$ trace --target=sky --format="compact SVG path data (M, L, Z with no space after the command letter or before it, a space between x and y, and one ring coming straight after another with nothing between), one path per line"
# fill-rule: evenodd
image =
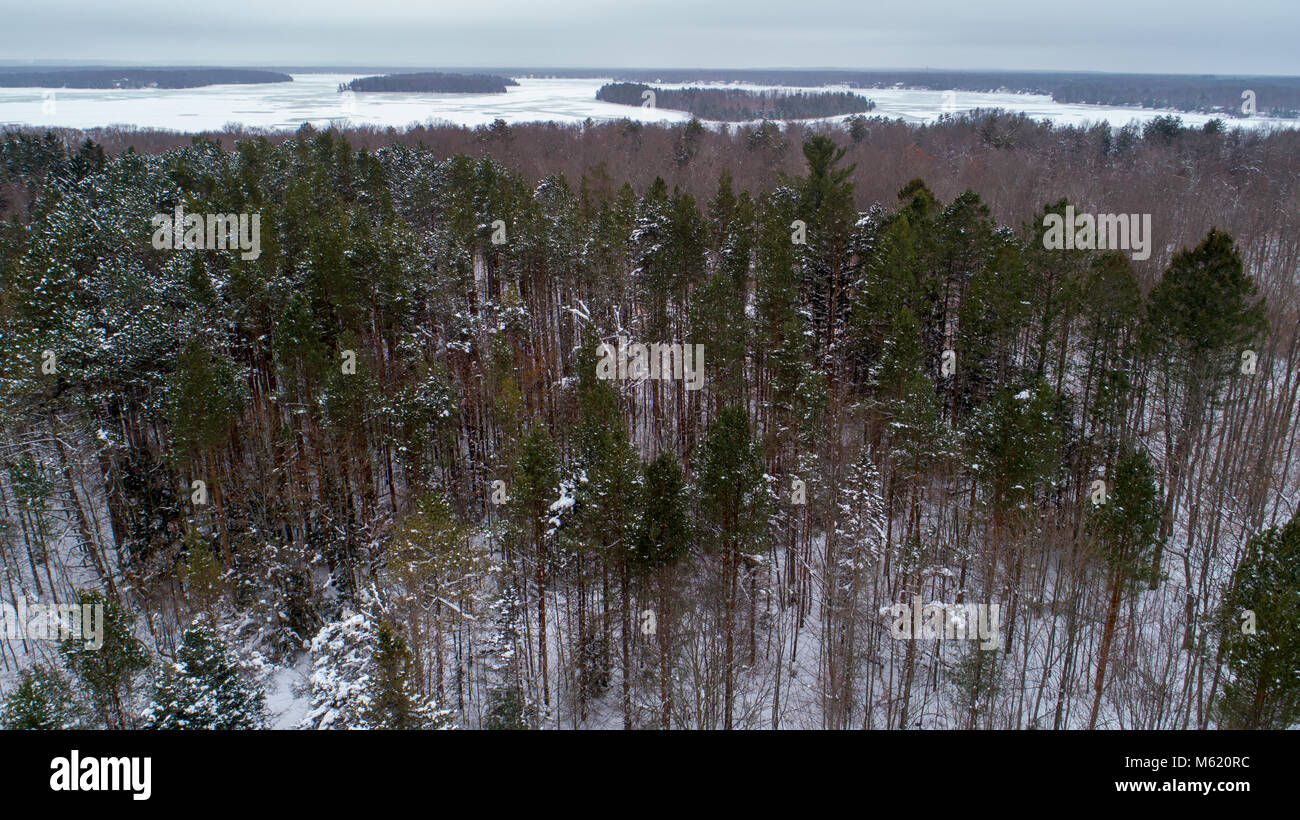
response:
M0 60L149 65L189 65L501 67L924 68L1300 75L1300 0L846 0L365 0L219 0L215 3L77 0L5 1L0 13Z

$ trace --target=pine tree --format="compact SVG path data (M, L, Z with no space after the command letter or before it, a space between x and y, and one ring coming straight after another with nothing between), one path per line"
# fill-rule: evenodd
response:
M489 730L522 730L531 728L530 719L530 711L527 707L519 687L514 685L508 685L491 690L489 704L482 728Z
M450 724L449 714L424 697L420 690L414 659L403 636L387 621L381 621L376 631L376 642L371 658L359 714L363 726L374 729L418 729L441 728Z
M1217 405L1222 387L1244 350L1254 346L1265 329L1264 304L1257 297L1257 286L1245 270L1231 235L1214 227L1196 248L1178 252L1150 297L1142 332L1143 349L1155 359L1164 377L1167 401L1181 389L1181 400L1176 409L1165 409L1165 426L1173 442L1166 460L1169 478L1161 530L1163 537L1172 533L1174 503L1182 494L1187 462L1193 443L1197 440ZM1153 558L1152 589L1158 586L1164 546L1157 546Z
M1117 618L1124 593L1150 571L1150 556L1159 540L1157 535L1160 515L1160 501L1155 479L1155 472L1145 452L1134 450L1122 455L1116 467L1111 487L1104 502L1096 506L1090 518L1090 528L1098 540L1108 571L1109 602L1100 646L1093 701L1088 728L1094 728L1097 720Z
M646 466L642 491L641 516L634 538L634 560L639 572L651 576L655 590L655 637L658 644L658 662L660 678L660 727L670 728L673 709L671 676L673 661L672 579L674 566L686 557L690 546L691 528L687 514L681 465L674 454L662 453Z
M128 717L134 674L149 667L149 660L143 643L134 636L132 619L118 601L97 591L84 591L78 594L78 603L82 608L95 607L103 609L103 627L102 646L96 649L86 648L84 639L70 638L63 642L61 649L66 664L89 695L99 721L111 728L128 728L132 722Z
M967 440L975 476L986 487L996 529L1014 515L1027 513L1029 506L1047 487L1054 478L1061 462L1059 451L1061 433L1056 414L1058 397L1048 384L1041 380L1019 391L1009 388L1001 390L994 398L977 409L967 428Z
M998 649L984 649L972 642L949 672L949 677L958 690L957 706L964 718L963 729L978 729L981 714L987 714L989 707L1001 688L1002 665Z
M724 729L732 729L736 669L735 652L735 626L738 597L737 585L742 557L761 551L766 535L769 501L758 454L752 444L748 415L743 406L734 406L721 411L702 443L697 458L698 519L701 533L706 544L723 558L725 663L724 674Z
M879 363L873 371L872 381L876 397L875 409L884 423L884 437L893 462L901 470L908 481L914 481L926 474L933 463L952 449L951 430L942 422L940 400L925 362L915 315L904 307L897 314L892 332L885 343Z
M0 710L0 728L7 730L50 730L75 728L78 722L76 708L69 685L55 670L44 667L37 667L22 672L18 687L11 692Z
M749 281L752 207L746 195L739 200L741 204L730 208L731 214L721 240L720 261L716 268L690 296L690 339L706 344L708 355L707 372L711 398L728 404L742 398L745 384L745 357L750 323L744 309L749 291ZM721 208L716 197L714 207Z
M358 724L356 710L364 695L370 654L375 641L375 624L365 613L345 611L339 620L324 624L310 644L313 671L311 675L310 707L308 713L298 727L304 729L350 729Z
M525 567L531 564L536 592L538 619L537 650L544 705L549 705L549 654L546 593L552 558L547 547L553 538L550 525L551 505L560 484L560 457L554 441L544 425L535 422L525 434L513 475L510 498L515 546L519 558Z
M188 342L177 359L177 371L167 391L168 401L167 413L177 449L184 458L199 459L208 451L223 444L245 401L240 391L233 364L209 352L202 338L195 337Z
M851 232L856 216L852 175L857 165L839 166L848 148L840 147L827 135L816 135L805 141L801 149L808 164L808 176L799 183L799 217L807 224L807 242L805 256L807 262L805 286L812 312L814 349L820 350L834 343L835 335L847 306L843 294L848 278L845 272Z
M668 330L669 303L674 285L674 275L670 238L672 230L673 212L666 184L662 178L657 177L638 203L635 226L630 239L632 254L636 266L633 275L638 301L647 310L645 331L651 339L665 338Z
M957 311L960 328L956 340L957 370L954 402L959 416L963 416L975 406L989 399L999 386L1017 381L1022 375L1017 369L1014 354L1030 318L1030 279L1017 246L1006 235L988 240L988 258L982 259L978 269L970 275Z
M756 221L755 236L754 355L760 390L764 389L766 382L772 377L769 373L771 352L780 346L787 328L799 319L802 267L802 257L799 246L792 244L791 225L798 216L798 193L792 188L783 186L761 200ZM760 429L767 422L760 419Z
M578 422L572 439L576 457L573 526L567 530L567 550L574 560L573 572L578 588L577 656L580 718L585 719L588 698L597 696L610 679L612 627L609 609L609 578L612 570L620 580L626 579L630 548L630 531L635 519L639 464L620 410L618 394L611 382L597 377L596 345L591 345L578 352ZM597 577L601 586L602 617L598 620L588 594Z
M1300 608L1295 604L1300 596L1300 515L1296 515L1284 527L1267 529L1248 540L1246 555L1224 600L1221 617L1224 653L1229 677L1216 704L1219 723L1224 728L1281 730L1294 727L1300 720Z
M945 334L942 284L936 276L937 262L935 218L941 206L921 180L915 178L897 194L904 207L890 215L877 206L857 224L853 236L853 251L859 260L850 308L850 354L859 373L868 372L880 356L885 340L895 333L895 324L899 310L908 310L918 326L925 360L935 362L950 341Z
M662 453L645 467L640 520L633 540L634 559L639 569L650 572L680 560L686 556L690 542L691 527L687 516L683 494L684 486L681 466L676 457L669 453Z
M495 612L495 626L492 634L484 647L487 668L491 675L488 686L488 706L483 716L483 728L493 730L521 730L535 728L539 715L535 704L528 699L523 689L520 657L523 608L515 587L506 587L492 608Z
M1010 647L1014 632L1024 551L1015 550L1013 568L1004 575L1003 589L994 589L994 580L1001 571L1000 560L1008 543L1013 544L1023 528L1035 519L1037 508L1057 483L1062 465L1060 449L1063 435L1058 417L1059 397L1044 380L1040 379L1018 393L1009 388L1002 390L973 412L967 430L967 447L977 487L984 487L986 504L991 512L990 548L986 565L985 584L990 597L1007 595L1009 599L1005 646Z
M220 561L208 546L195 528L191 527L185 535L186 558L182 571L183 588L191 606L206 617L209 623L216 623L220 603L225 594L225 585Z
M959 306L965 306L968 293L978 280L984 280L982 299L999 298L998 308L1012 308L1022 313L1027 311L1019 303L1020 295L1015 293L1000 293L1000 289L1014 289L1018 283L1007 279L1008 269L1013 262L1007 254L1007 246L1014 246L1009 237L996 229L988 207L974 191L966 190L939 213L934 222L934 239L931 251L937 271L937 277L927 279L926 299L938 316L953 318ZM987 285L990 275L998 276L1000 287ZM961 316L963 329L969 316ZM991 266L996 266L996 273L989 270ZM1012 322L1010 317L1002 321Z
M1143 306L1141 291L1135 271L1124 254L1117 252L1106 254L1094 260L1081 287L1079 307L1082 342L1086 362L1082 390L1085 404L1082 413L1088 425L1094 447L1104 461L1115 455L1127 408L1133 392L1133 353Z
M208 625L197 622L186 629L177 651L176 662L165 667L153 697L153 704L142 714L147 727L157 729L199 729L214 730L257 729L266 727L265 695L234 656L226 642Z

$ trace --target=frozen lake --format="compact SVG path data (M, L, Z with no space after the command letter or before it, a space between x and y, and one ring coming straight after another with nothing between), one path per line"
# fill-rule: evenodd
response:
M211 86L193 89L165 90L0 88L0 125L55 126L83 128L117 125L195 132L220 129L231 122L254 128L294 130L306 121L321 127L333 122L394 127L439 122L475 127L500 118L512 123L535 121L580 122L590 117L597 120L629 117L645 121L683 121L690 118L686 113L605 103L595 99L596 89L609 80L522 78L504 94L339 93L336 88L359 74L296 74L292 83ZM873 115L928 123L943 114L979 108L1001 108L1064 124L1108 121L1117 126L1135 120L1142 122L1165 113L1177 113L1187 125L1199 126L1214 116L1131 108L1058 103L1044 95L891 89L861 89L857 92L877 102ZM1229 125L1300 127L1300 120L1259 118L1229 120ZM737 84L732 86L704 83L708 87L768 88Z

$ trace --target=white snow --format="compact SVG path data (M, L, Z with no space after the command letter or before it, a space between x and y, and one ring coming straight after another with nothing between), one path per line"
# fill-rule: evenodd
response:
M336 88L359 74L294 74L292 83L218 85L189 89L72 89L0 88L0 126L13 125L89 128L116 124L190 132L219 129L233 122L252 128L295 130L304 122L323 127L335 122L382 127L442 122L465 126L486 125L499 118L511 123L546 121L565 123L626 118L650 122L683 122L690 114L667 109L622 105L595 100L595 93L609 78L521 78L503 94L373 93L339 94ZM935 122L940 116L977 109L999 108L1062 124L1079 125L1106 120L1117 126L1132 121L1145 122L1163 114L1176 113L1189 126L1199 127L1217 115L1109 106L1057 103L1050 96L1004 92L955 92L955 107L950 91L908 89L850 89L844 86L828 86L825 90L849 90L873 100L877 107L867 115L915 122ZM1260 117L1227 120L1229 127L1300 127L1300 120ZM761 90L809 91L792 87L712 83L664 84L658 87L722 87Z

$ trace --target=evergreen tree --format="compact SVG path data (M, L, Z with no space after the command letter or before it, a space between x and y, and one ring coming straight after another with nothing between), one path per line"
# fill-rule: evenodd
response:
M186 557L182 572L182 580L185 593L192 607L204 616L210 624L216 623L220 603L225 594L225 588L221 563L195 528L190 527L185 536Z
M1094 508L1089 527L1098 539L1108 572L1107 586L1109 599L1100 648L1089 727L1094 728L1097 720L1117 618L1124 593L1150 571L1150 555L1158 542L1157 534L1160 514L1160 502L1155 480L1155 471L1144 451L1131 451L1122 455L1116 467L1108 497Z
M525 434L514 470L510 498L515 546L518 558L526 568L531 563L535 587L538 617L537 640L537 659L542 681L543 703L549 706L549 655L546 594L552 559L548 547L554 536L551 520L551 505L559 491L561 463L557 447L546 426L535 422Z
M660 679L660 727L669 729L673 708L671 673L674 658L673 647L673 567L687 556L690 544L691 530L685 501L682 469L675 455L662 452L654 461L646 465L642 492L641 519L635 535L634 559L639 571L649 575L653 580L655 591L655 638L658 644L658 663Z
M1165 426L1172 441L1166 461L1169 478L1160 534L1167 536L1172 532L1174 503L1182 494L1187 462L1194 442L1198 439L1216 407L1223 384L1240 359L1241 353L1255 345L1265 326L1264 308L1253 280L1245 271L1231 235L1214 227L1196 248L1178 252L1151 295L1142 331L1143 349L1155 359L1165 380L1164 388L1167 401L1182 392L1176 407L1166 405ZM1158 584L1164 547L1158 545L1153 556L1152 589Z
M483 728L489 730L522 730L530 728L530 711L527 707L519 687L514 685L508 685L492 690Z
M780 187L761 200L755 229L755 295L754 300L755 364L762 379L767 378L768 354L779 346L790 323L796 321L800 307L802 257L799 246L792 244L791 225L798 216L798 193L790 187Z
M507 587L492 607L495 612L495 628L485 647L488 668L492 674L489 685L488 706L483 718L483 728L493 730L521 730L535 728L539 716L535 704L528 699L523 689L520 659L522 622L522 605L515 587Z
M1239 362L1240 352L1257 340L1264 326L1264 309L1254 281L1245 271L1230 234L1213 228L1196 248L1177 253L1150 298L1143 338L1148 351L1167 356L1186 394L1180 421L1190 424L1202 419L1207 403L1213 401L1218 388Z
M942 421L940 400L923 358L918 325L911 311L903 307L897 314L893 332L886 341L872 380L876 395L876 409L885 423L884 440L895 466L902 470L908 481L914 481L927 473L935 461L952 450L951 431Z
M724 729L732 729L735 681L735 627L738 592L737 586L742 557L760 551L766 538L767 512L770 506L759 457L752 444L748 415L743 406L734 406L721 411L701 445L697 459L698 522L704 542L723 558L725 663L724 674Z
M878 206L858 223L852 238L854 254L860 259L850 309L851 352L858 372L869 372L879 358L883 344L895 331L894 326L899 310L908 309L919 328L926 361L937 361L948 342L943 321L946 309L941 282L936 276L937 261L935 220L941 206L921 180L914 179L896 194L902 205L898 212L888 215Z
M1016 366L1016 352L1030 316L1030 280L1017 245L1004 235L990 240L988 256L969 278L969 284L957 310L960 328L955 348L957 359L955 402L959 416L963 416L975 406L989 399L999 386L1017 381L1022 377Z
M366 614L345 611L339 620L324 624L310 643L312 665L309 712L297 728L305 729L350 729L360 724L355 711L365 693L369 656L375 642L375 624Z
M839 166L848 148L840 147L827 135L816 135L805 141L801 149L808 164L808 176L799 182L798 213L807 225L807 244L804 249L807 262L805 287L812 314L814 348L818 350L833 344L838 327L848 306L843 294L849 281L846 272L851 232L856 216L852 175L857 165Z
M669 453L662 453L645 467L640 522L635 534L634 545L635 560L639 568L649 572L685 558L689 547L691 530L683 495L684 487L682 469L676 457Z
M1085 404L1082 414L1089 426L1092 441L1103 462L1115 455L1133 385L1133 351L1143 307L1142 297L1136 274L1125 254L1115 252L1097 258L1089 268L1081 290L1079 309L1085 359L1082 393Z
M616 571L625 591L632 528L636 515L636 500L639 464L619 407L619 396L611 382L597 377L596 345L581 349L577 360L579 419L573 437L576 459L573 525L567 532L567 550L574 559L573 575L577 581L578 605L577 655L580 717L585 718L587 699L597 696L608 682L611 665L612 625L609 610L609 572ZM599 579L602 617L597 618L595 602L588 597Z
M1225 681L1217 704L1219 723L1224 728L1257 729L1284 729L1294 727L1300 719L1300 608L1295 604L1300 595L1300 515L1295 516L1282 528L1269 528L1248 540L1246 555L1224 600L1221 618L1224 654L1230 678Z
M967 440L974 474L987 490L989 504L993 512L995 530L1015 514L1026 514L1031 503L1039 497L1053 480L1060 465L1059 449L1061 433L1056 414L1058 397L1047 383L1041 380L1022 390L1004 389L977 410L967 427Z
M1003 573L1000 561L1008 544L1015 545L1017 537L1037 519L1039 507L1058 482L1061 465L1061 444L1063 436L1058 416L1059 397L1044 380L1040 379L1018 393L1009 388L1001 391L972 414L967 431L967 447L977 487L984 487L986 504L991 512L990 548L986 565L985 584L990 598L1008 596L1010 601L1004 645L1009 649L1014 632L1024 549L1015 549L1009 571ZM999 573L1002 579L1001 590L996 587Z
M748 192L733 193L730 173L724 171L720 178L718 189L708 205L708 220L715 263L712 271L690 296L690 337L706 343L709 355L708 376L712 400L725 404L739 400L744 393L746 353L750 332L750 320L746 313L746 305L751 289L750 283L754 240L754 204Z
M0 712L0 728L7 730L47 730L77 728L77 712L68 683L55 670L44 667L37 667L22 672L19 684L6 699Z
M212 355L201 339L196 337L187 343L177 361L177 372L167 392L169 401L168 416L178 450L185 458L200 458L208 451L223 444L245 401L240 393L232 364Z
M669 241L673 230L673 212L666 184L662 178L657 177L638 203L635 226L630 239L635 267L633 276L639 303L645 306L646 314L645 331L652 340L666 337L669 323L669 301L674 288L673 251Z
M374 729L416 729L441 728L449 724L449 714L424 697L420 689L417 672L412 655L403 636L387 621L381 621L376 631L376 641L370 661L359 713L360 720L363 726Z
M132 619L117 600L97 591L82 591L78 596L78 603L82 608L92 607L103 608L102 646L96 649L86 648L84 639L72 637L64 641L60 647L65 663L88 694L99 720L110 728L130 728L129 705L135 673L148 668L149 660L144 645L133 633Z
M165 668L153 697L153 704L142 714L147 727L157 729L196 729L219 730L265 728L267 720L264 694L234 656L226 642L208 625L196 622L184 631L175 662Z
M997 649L986 650L972 642L951 669L949 676L959 692L957 706L964 719L963 729L978 729L981 715L987 715L991 703L1001 688L1002 663Z

